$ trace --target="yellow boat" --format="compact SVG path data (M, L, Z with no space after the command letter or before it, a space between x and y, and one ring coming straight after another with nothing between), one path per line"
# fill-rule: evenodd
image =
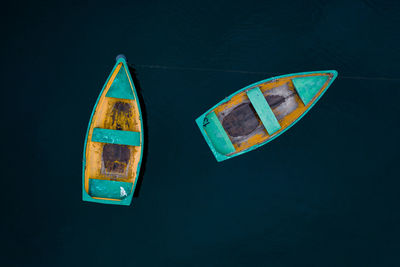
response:
M143 127L141 111L135 87L124 56L120 55L98 98L92 113L87 131L85 142L83 160L83 178L82 180L83 200L88 201L109 204L126 205L130 205L139 175L143 152Z
M287 130L306 114L320 98L336 78L338 73L334 70L324 71L307 72L291 74L275 77L258 82L241 89L226 98L197 118L196 122L203 136L217 160L222 161L253 150L271 141Z

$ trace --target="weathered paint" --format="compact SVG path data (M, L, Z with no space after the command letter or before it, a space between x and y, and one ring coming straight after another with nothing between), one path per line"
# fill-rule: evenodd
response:
M292 81L297 92L301 99L305 106L306 105L314 98L314 97L320 90L328 79L328 76L324 75L325 76L313 76L305 77L293 78Z
M337 72L334 70L324 71L306 72L279 76L260 81L243 88L227 97L218 103L202 115L195 120L203 136L217 160L219 162L242 154L253 150L273 140L296 123L310 110L326 91L330 86L337 76ZM246 142L238 144L233 143L236 151L226 156L216 152L203 127L203 122L206 115L211 112L215 112L217 117L224 116L227 110L231 110L240 104L250 101L245 92L255 87L259 87L264 96L268 97L274 89L285 85L287 85L293 95L287 95L288 99L294 98L297 108L288 114L281 114L279 109L272 109L277 118L282 117L282 118L278 120L282 128L270 136L266 130L265 130L252 135ZM309 103L305 106L297 93L291 80L294 78L310 76L320 76L325 75L329 76L325 83L319 91Z
M82 200L87 201L96 202L106 204L130 205L137 182L141 164L143 151L143 127L141 111L133 81L130 75L128 66L124 58L119 58L101 91L93 110L89 123L86 135L84 148L83 159ZM140 132L140 142L134 141L137 146L127 145L111 144L91 141L96 128L124 131ZM98 197L90 195L90 187L89 180L93 182L94 180L122 182L131 185L123 188L128 195L122 199L107 197ZM106 96L118 75L125 73L133 98L129 97L124 99L120 98Z
M218 118L214 112L212 112L206 116L204 120L203 126L207 135L212 143L217 152L223 155L225 155L234 152L235 150L228 136L222 126Z
M250 101L252 104L264 126L268 133L271 135L280 129L281 127L272 110L269 105L260 89L257 87L247 91L247 96L249 97Z
M136 146L140 146L140 132L127 131L115 130L98 128L94 128L91 141L92 140L94 142L98 142L116 144L127 145Z

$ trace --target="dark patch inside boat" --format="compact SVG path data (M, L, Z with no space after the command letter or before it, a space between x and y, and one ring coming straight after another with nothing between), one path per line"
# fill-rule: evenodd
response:
M268 95L267 94L266 99L271 108L272 109L280 105L285 101L285 97L284 97L280 95Z
M129 103L121 102L116 102L113 107L111 117L112 115L112 123L114 126L114 123L117 130L122 130L123 126L124 123L129 129L129 119L128 119L131 115L131 107Z
M258 119L255 114L256 114L254 109L250 103L243 103L238 106L231 111L223 120L222 124L224 128L228 133L232 137L244 136L249 134L255 130L260 123Z
M102 159L103 157L104 166L106 174L124 174L126 171L127 166L129 162L130 156L130 150L128 146L115 144L105 144L103 148Z
M265 129L251 103L247 101L246 103L242 103L232 109L226 113L222 113L220 119L222 121L222 125L230 137L232 142L239 145L240 143L245 141L252 136L256 134L265 132ZM295 102L296 93L290 89L288 84L285 84L271 89L264 93L265 98L278 120L282 119L296 109L298 105L296 101Z

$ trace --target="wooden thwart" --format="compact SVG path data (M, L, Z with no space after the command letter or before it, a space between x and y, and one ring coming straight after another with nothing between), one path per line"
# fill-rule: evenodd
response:
M235 151L235 149L232 143L220 122L217 116L214 112L210 112L205 118L203 122L203 126L213 146L217 152L226 155Z
M116 130L97 128L93 128L92 140L90 141L97 142L114 144L127 145L136 146L140 146L140 132L139 132Z
M132 190L133 183L129 182L116 181L104 180L90 178L89 181L89 195L93 197L107 198L116 199L124 199Z
M260 119L263 124L269 135L271 135L279 130L281 127L273 112L261 91L258 86L248 91L247 90L247 95L249 98Z

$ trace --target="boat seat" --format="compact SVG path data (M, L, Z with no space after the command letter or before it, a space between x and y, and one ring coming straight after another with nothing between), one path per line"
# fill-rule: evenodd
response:
M89 181L89 195L93 197L105 198L118 199L122 199L124 198L131 193L133 187L133 183L116 181L104 180L90 178Z
M329 77L328 75L316 75L314 76L310 76L294 78L292 80L294 86L298 94L304 105L307 105L322 88Z
M125 145L137 146L141 146L140 139L140 132L127 131L98 128L94 128L91 141L96 142Z
M260 89L257 87L247 91L247 96L249 97L250 101L258 115L269 135L271 135L278 131L281 127L278 121Z
M204 119L203 123L203 127L207 135L216 151L221 154L226 155L235 152L235 149L232 143L220 122L215 112L210 112Z

